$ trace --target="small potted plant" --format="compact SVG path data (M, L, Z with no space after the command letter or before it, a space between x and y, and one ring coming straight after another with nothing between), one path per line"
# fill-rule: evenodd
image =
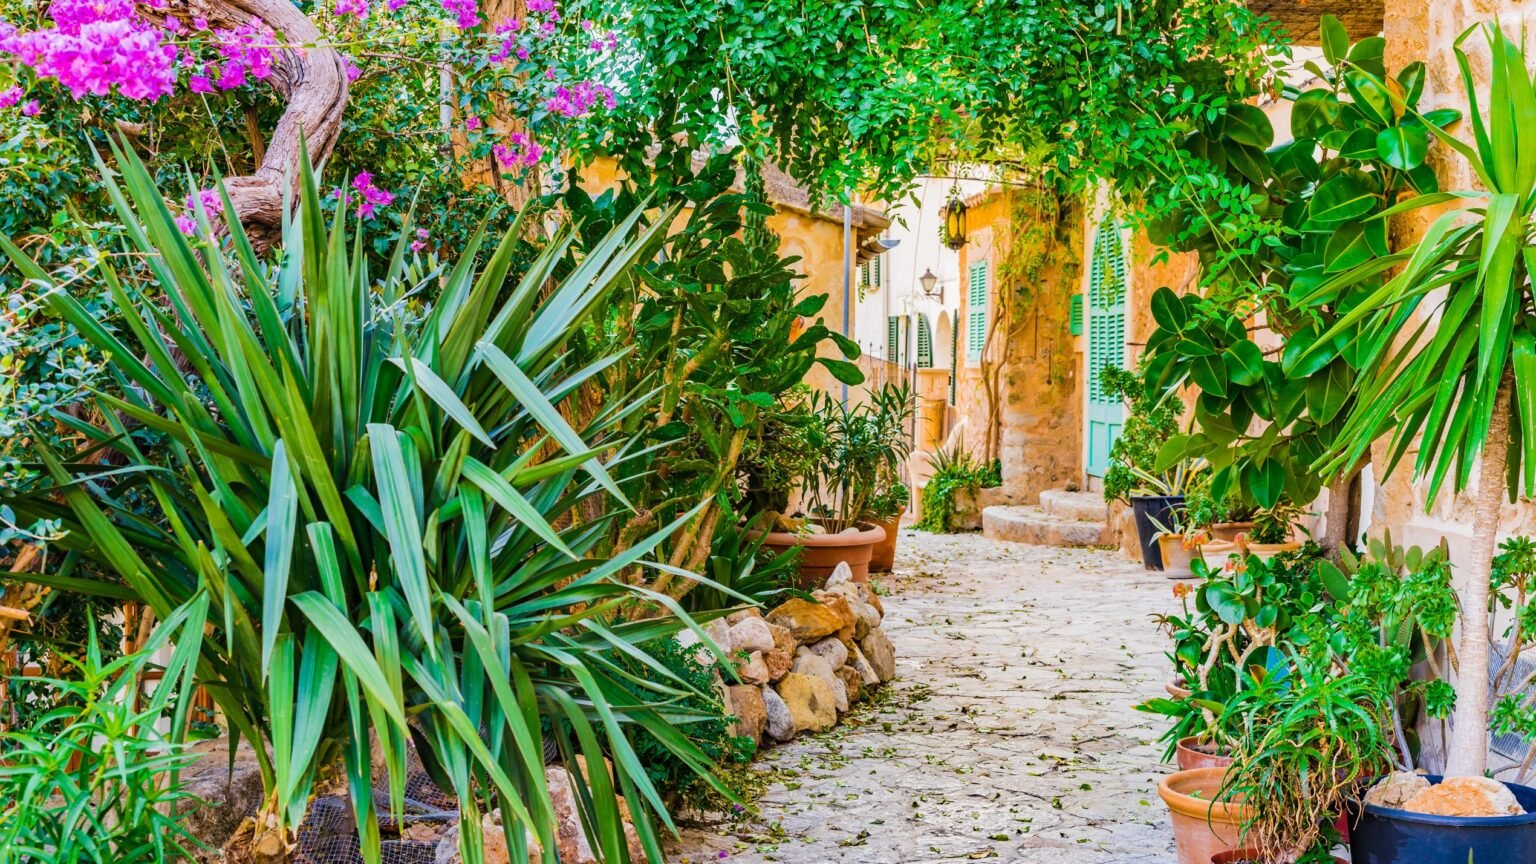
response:
M1182 459L1160 474L1154 474L1140 467L1130 467L1129 474L1136 483L1129 498L1141 547L1144 566L1151 570L1165 570L1160 537L1164 534L1183 534L1185 502L1186 493L1206 473L1206 463L1200 459ZM1177 530L1168 530L1163 526L1177 526Z
M1283 499L1273 507L1258 510L1253 517L1253 528L1245 535L1240 536L1238 542L1248 553L1266 561L1282 553L1298 551L1303 545L1296 537L1299 530L1298 522L1305 512L1302 508L1287 500Z
M893 568L901 519L906 513L910 497L910 491L907 486L898 480L892 480L885 490L872 498L869 507L872 520L885 532L886 538L874 547L869 567L872 572L887 572Z
M874 502L890 491L911 447L906 424L911 412L910 394L905 386L887 385L859 404L842 403L819 391L811 393L807 405L815 440L814 455L802 478L803 517L788 520L770 512L761 513L750 525L752 531L765 533L764 547L780 552L799 547L802 551L799 568L801 588L819 587L839 564L847 562L856 581L866 581L875 546L885 540L885 532L875 521Z

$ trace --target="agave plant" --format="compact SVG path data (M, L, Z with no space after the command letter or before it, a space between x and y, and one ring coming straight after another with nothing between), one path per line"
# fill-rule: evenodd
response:
M120 181L107 184L148 284L139 288L104 257L99 272L123 312L125 333L107 332L62 289L48 293L51 309L112 359L117 385L97 397L103 428L61 416L88 442L80 453L36 452L50 483L4 496L21 519L57 519L68 532L62 543L108 579L69 578L66 586L140 600L164 619L195 597L208 596L210 629L199 645L198 673L238 739L254 743L266 792L265 805L230 846L253 861L287 861L319 773L341 761L367 858L380 858L369 750L377 746L387 769L392 809L402 806L408 738L414 740L434 778L459 797L464 825L479 825L486 807L500 807L514 862L530 860L533 837L544 861L556 861L551 798L545 782L546 742L574 768L577 755L613 770L570 771L591 846L607 861L629 860L618 796L624 796L648 858L661 860L657 826L672 824L630 741L650 735L707 778L709 762L675 727L704 718L674 706L693 691L637 646L696 624L671 601L616 578L640 565L677 523L653 532L610 560L593 553L610 521L626 511L616 476L640 451L616 431L647 400L614 396L582 430L571 427L561 405L615 357L576 364L567 342L637 262L654 252L673 214L662 212L645 227L640 208L580 253L570 231L556 236L515 279L509 273L523 233L515 224L475 272L484 237L478 232L453 267L422 274L400 241L384 274L373 277L343 209L327 218L313 171L301 174L296 213L284 222L281 263L265 266L232 217L220 248L207 239L217 223L198 205L202 242L183 237L142 163L119 148ZM51 278L7 240L0 243L19 269L46 288ZM642 700L621 684L635 682L615 656L650 665ZM412 323L403 311L410 294L431 288L437 300ZM673 614L626 621L618 612L638 603L660 604ZM482 860L479 831L462 834L464 861Z

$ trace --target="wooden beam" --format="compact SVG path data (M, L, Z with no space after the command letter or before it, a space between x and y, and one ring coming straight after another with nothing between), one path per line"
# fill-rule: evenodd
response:
M1294 45L1320 45L1319 20L1325 14L1335 15L1344 24L1352 41L1381 33L1384 19L1384 0L1248 0L1249 9L1275 20L1284 26Z

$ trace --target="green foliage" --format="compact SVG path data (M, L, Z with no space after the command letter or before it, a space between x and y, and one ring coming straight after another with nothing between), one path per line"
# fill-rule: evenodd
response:
M681 601L685 609L694 614L738 608L743 598L765 608L777 605L785 593L793 589L803 548L798 545L778 554L764 548L766 533L751 533L731 519L719 525L713 535L710 555L705 573L713 584L703 584L686 594Z
M677 730L714 764L722 767L748 761L757 749L751 738L731 734L732 717L726 714L717 690L712 666L699 662L700 645L684 647L675 639L667 637L635 646L655 660L665 675L648 663L641 663L617 653L610 658L638 680L628 686L635 699L653 699L655 690L671 689L679 692L663 710L679 709ZM690 763L677 757L674 747L640 728L632 736L634 748L652 783L668 797L670 807L677 812L720 800L720 794L713 784L705 781Z
M912 446L907 433L915 401L907 384L888 384L868 394L868 401L856 403L842 402L819 390L811 393L810 411L817 416L822 437L818 457L804 489L807 513L821 520L828 533L836 533L878 517L872 504L891 493Z
M938 533L950 533L955 530L954 521L956 515L955 494L962 491L974 495L980 488L1001 486L1001 467L999 461L983 464L965 449L963 441L957 440L953 449L940 448L930 459L933 470L922 491L920 519L914 525L916 529Z
M1155 471L1159 449L1179 431L1179 418L1183 404L1168 391L1149 388L1134 372L1113 366L1106 366L1101 373L1102 386L1107 396L1122 398L1127 404L1127 416L1121 432L1111 447L1103 483L1105 501L1128 501L1146 482L1137 475L1137 470L1150 474Z
M56 544L112 574L163 620L202 596L214 626L176 643L197 652L201 678L235 732L253 744L268 797L262 816L282 838L301 822L320 769L343 763L365 849L376 861L379 846L371 766L378 757L388 766L391 809L402 806L406 735L412 735L437 782L456 791L466 819L497 805L553 855L552 806L542 775L545 734L568 756L612 757L615 777L576 777L583 821L605 860L625 859L617 795L625 796L650 858L661 858L655 823L670 820L627 736L643 729L704 776L708 758L672 727L683 714L634 697L604 656L617 647L646 643L694 623L672 603L669 618L628 622L612 614L646 594L617 576L646 559L677 522L659 527L615 558L589 557L613 514L581 503L614 492L636 442L619 425L649 402L618 393L577 430L561 410L606 361L571 363L570 342L636 263L654 254L672 211L641 229L639 210L594 244L573 252L571 233L562 233L519 275L508 272L521 234L512 227L477 273L478 234L446 273L407 266L403 239L376 277L344 217L325 219L317 178L305 171L280 267L262 267L234 224L226 254L181 235L147 172L131 153L117 152L123 183L120 216L140 256L152 256L158 300L122 285L110 260L98 268L127 324L122 337L102 328L64 291L49 293L51 308L112 357L116 384L98 398L108 428L71 423L96 451L57 453L38 447L48 481L2 493L20 517L56 519L68 533ZM436 279L439 299L421 316L401 315L406 295ZM18 269L45 284L50 277L11 244L0 242ZM153 497L147 514L123 503L135 489ZM170 354L173 345L195 370L195 391ZM657 702L688 692L673 680L657 690ZM144 449L146 431L166 436L164 448ZM521 831L512 831L515 861L526 857ZM107 596L122 596L124 585L94 584ZM465 861L478 862L481 850L466 844Z
M0 732L0 862L10 864L75 864L79 862L178 861L190 858L197 841L182 826L176 812L198 804L182 788L178 772L196 757L185 750L183 738L197 658L197 647L209 607L208 594L202 593L159 625L139 653L111 660L104 654L92 628L86 649L71 676L46 681L56 694L56 706L34 718L23 731ZM162 669L152 669L151 655L174 643L171 660ZM163 673L158 684L148 691L151 670ZM156 730L159 723L168 723L171 733L163 735Z
M1425 73L1423 63L1408 64L1392 81L1398 105L1386 106L1381 38L1372 36L1308 70L1325 84L1303 93L1287 86L1284 95L1294 101L1290 142L1271 147L1275 135L1262 111L1244 107L1241 121L1211 124L1193 131L1181 146L1227 182L1244 190L1246 219L1232 219L1231 210L1192 193L1164 209L1149 224L1155 241L1199 254L1206 290L1204 296L1159 289L1150 302L1157 329L1149 339L1143 371L1149 390L1194 385L1199 389L1191 433L1173 436L1157 458L1160 466L1191 456L1208 459L1214 470L1210 491L1219 500L1234 498L1249 506L1271 508L1285 501L1311 501L1317 496L1323 477L1309 467L1333 445L1360 440L1346 431L1346 419L1360 406L1357 379L1376 340L1360 340L1359 307L1381 283L1379 274L1402 258L1388 254L1385 217L1402 198L1418 194L1427 202L1437 200L1435 174L1423 160L1427 128L1446 125L1460 116L1454 111L1415 113ZM1266 352L1252 339L1244 322L1260 313L1284 346L1282 353ZM1343 33L1337 20L1324 16L1330 33Z

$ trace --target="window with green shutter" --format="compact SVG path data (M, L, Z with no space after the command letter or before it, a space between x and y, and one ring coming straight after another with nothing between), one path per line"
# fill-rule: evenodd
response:
M951 406L957 405L958 380L958 338L951 338L950 342L951 348L949 376L949 386L948 401Z
M877 291L881 289L883 285L882 274L882 256L876 256L869 262L869 279L868 283L872 290Z
M899 363L900 337L900 316L889 316L887 337L886 360L892 363Z
M989 273L988 262L984 260L970 265L968 272L968 305L966 319L966 332L967 358L971 361L979 361L986 344L989 307Z
M1086 376L1087 380L1087 434L1085 466L1088 474L1101 477L1108 468L1108 454L1124 423L1124 407L1121 400L1104 392L1101 375L1106 366L1125 367L1126 360L1126 256L1119 226L1107 221L1098 230L1094 245L1085 310L1087 338Z
M916 364L918 368L933 368L931 327L926 316L919 314L917 318L917 329Z

